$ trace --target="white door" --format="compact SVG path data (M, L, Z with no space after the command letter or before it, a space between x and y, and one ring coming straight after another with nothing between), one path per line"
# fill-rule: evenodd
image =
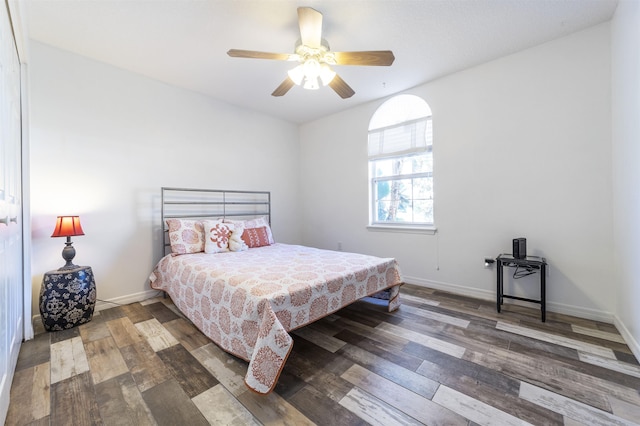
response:
M21 126L20 65L5 1L0 6L0 424L4 424L8 408L11 383L23 335L23 254L21 164Z

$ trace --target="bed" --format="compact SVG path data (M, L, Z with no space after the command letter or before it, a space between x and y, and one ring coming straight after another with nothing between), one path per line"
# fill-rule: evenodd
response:
M293 345L289 332L326 316L366 296L372 296L388 300L388 308L391 312L399 307L400 270L395 259L276 243L270 230L271 202L270 192L205 190L176 188L162 188L162 243L164 255L150 275L151 287L166 292L181 312L222 349L249 362L245 383L254 392L268 394L274 387Z

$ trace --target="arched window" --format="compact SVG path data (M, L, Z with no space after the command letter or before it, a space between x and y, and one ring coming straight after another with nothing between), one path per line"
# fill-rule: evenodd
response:
M433 167L432 144L432 120L430 107L422 98L412 95L399 95L388 100L377 109L370 121L368 136L369 177L370 191L370 225L376 226L415 227L431 228L434 224L433 207Z

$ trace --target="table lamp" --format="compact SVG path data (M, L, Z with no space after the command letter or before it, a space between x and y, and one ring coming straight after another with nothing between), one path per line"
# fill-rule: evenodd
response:
M62 253L62 257L67 263L62 267L57 270L69 270L77 268L79 267L73 264L72 261L76 253L75 249L72 245L71 236L79 236L84 235L80 222L79 216L58 216L55 228L51 237L66 237L67 239Z

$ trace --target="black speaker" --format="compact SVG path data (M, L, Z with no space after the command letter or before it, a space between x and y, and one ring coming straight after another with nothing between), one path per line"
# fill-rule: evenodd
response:
M513 257L518 259L522 259L526 258L526 238L516 238L514 239L513 240Z

